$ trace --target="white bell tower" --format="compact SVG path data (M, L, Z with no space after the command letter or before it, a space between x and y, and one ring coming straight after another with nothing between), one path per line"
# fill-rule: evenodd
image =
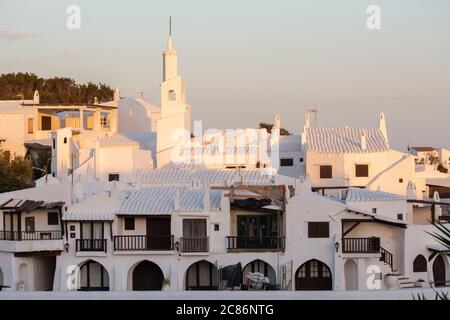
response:
M177 154L174 150L175 147L187 143L191 133L191 108L186 102L185 86L182 77L178 75L178 54L173 45L171 22L170 18L169 30L169 34L166 48L163 52L163 81L161 84L161 117L157 123L157 167L161 167L169 163L178 160L173 158Z

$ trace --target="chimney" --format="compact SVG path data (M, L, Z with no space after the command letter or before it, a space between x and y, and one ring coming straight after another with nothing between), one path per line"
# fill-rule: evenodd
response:
M361 145L361 149L365 151L366 149L367 151L367 140L365 132L363 131L362 135L361 136L361 142L360 140Z
M33 99L34 104L40 104L40 98L38 90L35 90L34 94Z
M114 101L116 101L120 100L120 94L119 87L117 87L115 88L114 97Z
M176 188L176 189L173 196L174 210L174 211L178 211L180 208L180 195L179 188Z
M388 136L387 137L387 132L386 121L385 116L383 112L380 113L379 122L379 128L384 137L386 141L386 143L389 143Z
M205 182L203 190L204 194L203 195L203 209L205 212L210 211L211 207L210 194L210 188L207 182Z

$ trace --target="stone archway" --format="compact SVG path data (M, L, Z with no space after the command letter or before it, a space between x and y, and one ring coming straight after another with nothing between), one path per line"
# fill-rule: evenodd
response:
M163 285L164 277L163 273L159 266L151 261L146 260L142 261L135 266L132 272L132 291L143 291L158 290L162 290Z
M186 273L186 290L217 290L219 283L219 272L217 267L213 264L205 260L202 260L192 264L187 270Z
M306 262L297 269L295 278L296 290L332 290L332 280L330 268L324 263L315 259L313 259Z

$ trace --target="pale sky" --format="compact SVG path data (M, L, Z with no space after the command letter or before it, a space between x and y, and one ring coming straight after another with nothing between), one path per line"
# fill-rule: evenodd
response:
M280 114L282 126L297 133L303 125L306 109L315 105L318 109L319 126L377 127L379 111L386 114L391 146L404 151L408 144L450 148L450 1L446 0L321 0L307 1L161 0L157 1L119 0L52 0L0 0L0 73L28 71L43 77L68 76L79 82L104 82L114 87L119 86L123 95L134 96L142 89L147 100L159 106L159 86L162 76L162 51L165 47L168 30L168 17L172 15L174 44L179 53L179 73L185 78L188 103L193 107L193 120L203 120L206 128L232 128L255 127L261 121L272 121L276 113ZM367 15L366 10L369 5L378 5L381 9L381 30L368 30L366 26ZM68 30L66 9L71 3L81 7L81 30Z

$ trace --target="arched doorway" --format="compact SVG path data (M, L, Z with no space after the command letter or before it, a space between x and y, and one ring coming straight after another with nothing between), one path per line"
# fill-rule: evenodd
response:
M152 262L147 260L141 262L134 268L132 276L132 290L137 291L162 290L163 283L164 277L163 273L159 266Z
M442 256L443 255L438 255L435 259L433 263L433 277L435 286L445 286L446 282L446 275L445 262Z
M344 265L345 285L346 290L357 290L358 284L357 263L353 260L347 260Z
M275 286L276 284L276 274L274 269L267 263L261 260L254 260L246 265L243 269L243 281L245 284L247 275L251 272L258 272L269 278L270 284L270 285Z
M328 266L322 262L314 259L313 259L306 262L297 269L296 274L296 290L332 290L332 283L331 272Z
M89 260L80 265L79 278L79 291L109 291L109 276L107 271L101 264L93 260Z
M217 290L219 281L219 272L217 267L213 264L205 260L201 260L193 264L187 269L186 274L186 290Z
M26 263L22 263L19 267L19 273L18 271L19 279L18 277L19 282L18 289L20 291L27 291L28 289L29 284L28 277L28 267Z

